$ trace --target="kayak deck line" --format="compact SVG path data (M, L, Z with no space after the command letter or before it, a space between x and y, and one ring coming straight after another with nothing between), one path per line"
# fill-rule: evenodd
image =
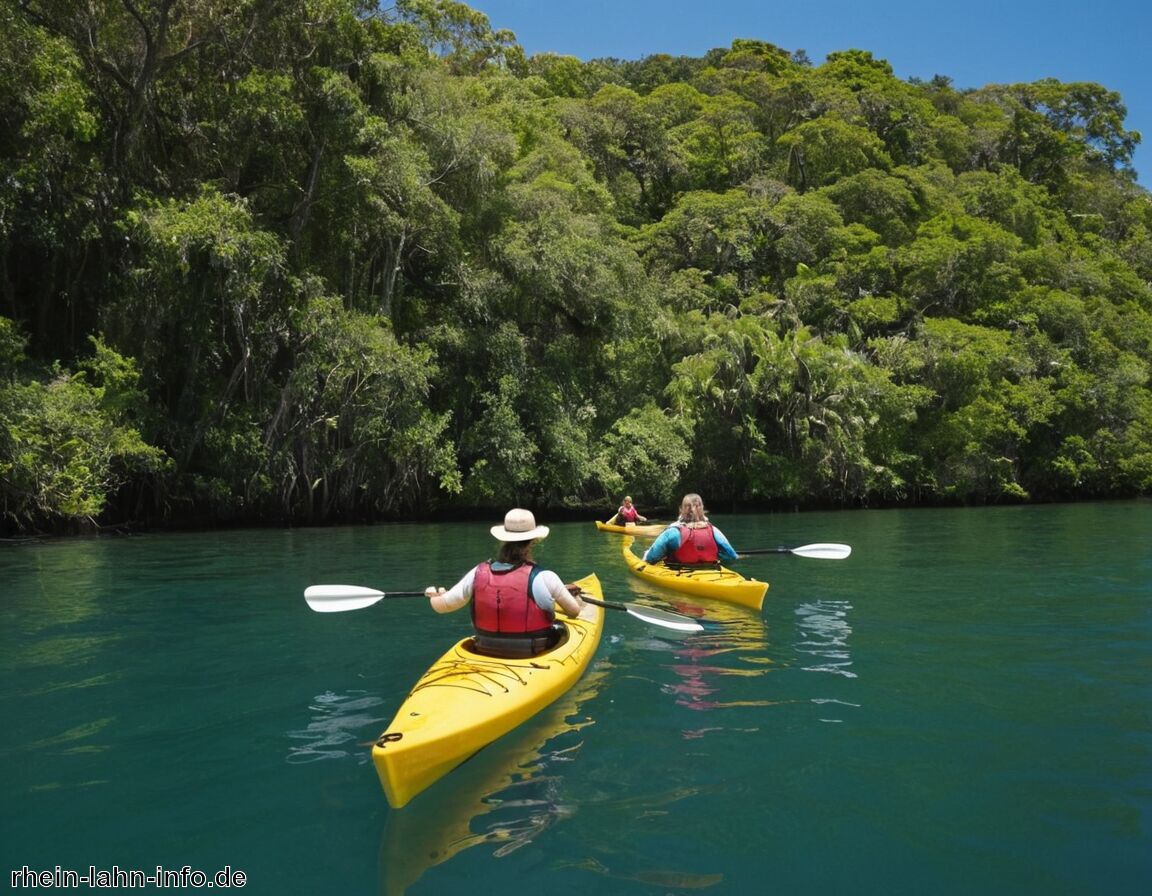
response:
M480 676L494 684L500 684L505 693L511 689L500 683L501 677L509 679L518 684L527 684L528 680L521 672L526 668L534 670L547 671L555 666L562 665L563 661L552 663L539 663L530 658L518 666L514 666L504 661L487 662L468 659L457 659L450 663L439 664L429 669L424 678L413 687L411 694L427 688L444 687L463 687L481 693L488 694L492 693L478 687L471 688L455 680L461 676L472 675Z

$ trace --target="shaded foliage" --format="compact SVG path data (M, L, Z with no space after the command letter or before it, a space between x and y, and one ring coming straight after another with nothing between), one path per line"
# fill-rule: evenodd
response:
M1147 494L1152 485L1152 201L1129 167L1140 135L1126 129L1122 98L1102 85L1049 80L958 90L946 76L901 82L887 62L860 48L831 54L821 65L760 39L741 38L696 58L655 55L636 61L525 54L511 34L456 0L292 0L288 2L0 0L0 506L5 530L73 529L111 523L367 520L466 508L614 506L625 490L646 506L672 505L682 491L703 491L711 504L811 506L1057 499Z

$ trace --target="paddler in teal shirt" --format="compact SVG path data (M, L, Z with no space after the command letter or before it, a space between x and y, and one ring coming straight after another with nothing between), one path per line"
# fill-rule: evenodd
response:
M679 519L667 528L644 553L643 560L650 563L661 561L685 565L709 564L740 559L738 555L722 532L708 521L701 496L690 492L682 500Z

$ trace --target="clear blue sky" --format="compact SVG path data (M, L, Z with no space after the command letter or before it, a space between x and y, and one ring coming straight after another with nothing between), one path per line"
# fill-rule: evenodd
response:
M860 48L888 61L899 78L948 76L957 89L980 87L986 84L1030 82L1050 77L1066 82L1093 81L1119 93L1128 111L1127 129L1140 131L1145 139L1135 154L1135 166L1145 186L1152 178L1146 168L1152 164L1152 73L1146 61L1152 40L1152 0L1098 0L1089 3L1064 0L974 0L944 3L902 0L637 0L465 0L468 6L486 13L493 27L510 29L528 53L552 52L587 59L602 57L636 59L655 53L701 56L711 48L729 46L735 38L762 39L789 51L804 50L814 64L821 64L829 52Z

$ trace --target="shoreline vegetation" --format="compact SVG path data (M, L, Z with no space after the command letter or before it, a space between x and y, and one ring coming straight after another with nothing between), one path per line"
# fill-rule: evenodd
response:
M843 49L821 61L748 37L700 56L589 60L525 51L465 3L440 0L217 5L185 0L79 8L62 0L0 1L0 537L173 529L295 526L475 518L521 504L555 519L607 517L625 492L649 513L697 490L715 512L1039 503L1141 497L1152 492L1152 200L1130 165L1141 135L1126 129L1122 97L1100 84L1051 80L960 89L945 75L904 81L866 49Z
M89 521L86 525L49 531L26 530L19 534L0 535L0 547L15 547L79 539L128 538L152 535L169 535L256 531L330 529L346 526L373 528L413 525L448 525L452 524L485 525L499 520L503 512L497 508L453 508L417 517L400 518L396 517L308 523L278 522L256 519L236 519L223 522L213 516L194 519L167 519L150 523ZM1020 501L976 504L955 502L912 505L897 503L874 506L796 506L788 507L763 505L721 506L709 510L709 517L732 519L744 515L786 515L820 513L850 513L857 511L933 510L1054 506L1095 503L1118 504L1149 502L1150 496L1070 499L1044 501ZM607 514L602 507L541 508L534 511L550 524L603 522ZM663 522L654 525L671 525L676 517L676 507L653 509Z

